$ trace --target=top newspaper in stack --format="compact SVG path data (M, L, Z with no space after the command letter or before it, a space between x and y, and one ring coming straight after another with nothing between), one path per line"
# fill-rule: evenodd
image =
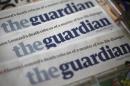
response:
M65 46L69 44L80 40L81 39L85 39L89 37L91 38L93 35L97 35L111 31L114 29L118 29L119 27L116 26L116 25L111 19L104 11L101 7L97 5L95 7L78 12L77 13L66 16L63 17L56 20L50 21L40 25L36 27L27 28L26 30L14 32L8 36L5 36L1 37L0 42L0 62L3 62L15 59L22 58L25 56L30 55L37 53L41 51L45 51L50 49L62 46ZM79 3L75 1L73 1L76 3ZM86 1L83 0L85 3ZM88 2L88 0L87 1Z
M46 22L54 20L60 18L64 17L64 16L73 14L77 12L95 7L97 4L95 0L64 0L59 0L53 1L55 0L51 0L47 1L41 1L37 3L35 3L28 5L12 9L7 10L0 12L0 36L3 36L9 33L14 32L19 30L28 29L30 28L28 27L37 27L37 26Z

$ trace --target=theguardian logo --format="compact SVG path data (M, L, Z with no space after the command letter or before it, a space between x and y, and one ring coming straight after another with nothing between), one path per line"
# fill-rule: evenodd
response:
M8 33L11 32L19 30L30 27L31 26L35 26L43 23L49 21L63 17L67 15L69 15L83 10L94 7L95 6L93 2L89 1L87 1L87 2L75 4L74 2L66 4L65 3L65 7L63 8L58 9L53 11L50 11L50 12L37 15L31 17L27 19L23 19L18 21L14 21L10 19L11 20L8 20L4 23L1 24L1 28L3 28L4 32Z
M56 67L57 66L48 67L48 69L42 69L38 67L33 68L33 69L26 73L26 77L30 83L30 84L35 85L39 83L43 83L49 81L49 80L53 80L59 78L60 78L64 80L68 80L73 78L74 77L76 72L80 72L80 71L88 68L101 63L101 62L105 62L112 59L121 57L130 53L130 44L126 43L122 44L118 46L111 47L108 45L103 46L99 48L96 52L96 53L93 52L92 54L84 56L85 57L80 57L80 58L75 56L75 58L79 58L71 61L65 62ZM44 65L43 66L44 68Z
M107 18L100 18L102 19L98 19L93 21L91 19L91 21L89 20L81 21L77 27L74 27L70 29L64 31L57 34L55 34L45 38L42 39L44 40L38 41L38 40L33 42L29 44L25 44L24 42L21 42L14 46L13 45L13 50L17 56L17 57L21 57L34 53L38 51L40 51L44 49L45 50L49 49L53 47L57 47L59 44L63 44L65 42L76 38L86 34L94 31L99 30L108 26L112 24Z

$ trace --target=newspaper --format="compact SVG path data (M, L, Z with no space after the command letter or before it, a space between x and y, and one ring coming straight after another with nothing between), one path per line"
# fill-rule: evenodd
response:
M52 50L41 52L36 55L32 55L25 58L16 59L14 60L3 63L0 64L0 85L3 86L54 86L63 86L83 79L97 74L116 67L125 63L123 62L130 59L130 41L126 35L120 30L116 29L111 32L109 32L105 34L101 34L92 38L91 38L73 43L67 46L56 48Z
M21 31L13 32L12 34L0 38L0 62L4 62L10 60L16 59L17 58L21 58L28 55L33 55L31 54L37 53L41 51L45 51L51 49L62 46L65 46L71 43L73 43L82 39L90 38L94 35L97 35L111 31L115 29L120 29L111 19L101 7L97 6L93 7L93 8L79 12L76 13L71 15L65 16L56 20L50 21L45 24L40 25L36 27L32 27L23 31Z
M0 28L1 26L0 32L0 36L2 36L8 33L14 32L19 30L28 29L30 27L38 26L39 25L56 19L56 20L65 16L69 15L85 10L93 8L97 5L98 5L96 1L94 0L63 0L58 0L54 1L51 0L43 2L44 1L42 1L28 5L21 7L16 8L7 10L0 12Z

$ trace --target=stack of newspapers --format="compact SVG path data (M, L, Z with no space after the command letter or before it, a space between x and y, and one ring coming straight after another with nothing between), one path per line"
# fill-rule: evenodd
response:
M7 9L0 12L0 86L130 86L130 77L127 76L130 71L126 65L129 64L130 58L130 39L129 30L124 23L120 18L120 14L117 9L113 6L109 0L43 0L25 5L16 7L11 9Z

